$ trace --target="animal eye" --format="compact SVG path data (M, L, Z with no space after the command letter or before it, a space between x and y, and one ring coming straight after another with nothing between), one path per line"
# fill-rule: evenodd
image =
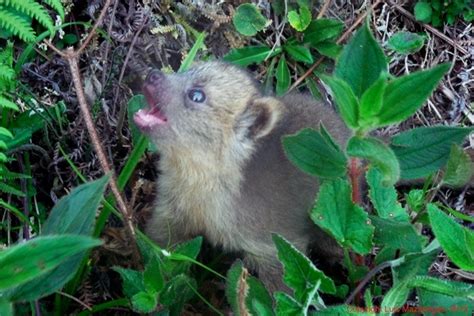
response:
M205 101L206 97L204 92L200 89L192 89L188 91L188 96L190 100L197 103L201 103Z

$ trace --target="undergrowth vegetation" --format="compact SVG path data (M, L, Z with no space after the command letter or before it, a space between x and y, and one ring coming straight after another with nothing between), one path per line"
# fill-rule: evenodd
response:
M361 7L361 15L349 24L331 10L331 0L320 6L308 0L217 4L167 1L151 5L139 2L129 6L113 1L88 1L87 12L100 26L92 29L83 12L76 12L72 1L0 1L0 218L0 315L129 314L175 315L190 314L279 315L388 315L400 313L471 315L474 307L474 241L472 203L473 172L472 148L473 116L468 94L473 82L463 58L455 59L439 52L434 61L420 61L434 50L432 35L403 26L392 32L388 24L376 24L388 17L389 7ZM221 59L254 70L266 92L281 95L296 89L319 99L330 99L352 135L345 147L337 144L322 122L319 129L304 129L281 140L288 160L321 183L309 215L314 224L332 236L342 248L345 256L337 272L326 270L279 234L271 236L284 270L283 281L291 291L271 293L242 261L210 249L201 236L165 250L141 232L153 205L155 172L153 166L160 151L133 124L132 115L146 104L135 83L148 66L157 65L165 72L185 72L197 60ZM444 21L459 27L472 20L472 7L464 1L453 1L441 8L436 1L422 1L412 7L418 20L438 26ZM464 105L439 113L447 102ZM425 117L427 107L431 116L440 116L436 124ZM77 44L82 48L72 51L63 47ZM82 31L92 35L84 41ZM442 124L444 112L450 121ZM453 50L468 51L462 45ZM228 47L222 52L224 38ZM438 95L441 89L448 99ZM114 165L109 171L107 160ZM99 140L92 136L98 130Z

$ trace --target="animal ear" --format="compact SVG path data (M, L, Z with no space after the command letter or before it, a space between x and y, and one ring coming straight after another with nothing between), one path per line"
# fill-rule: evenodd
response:
M236 130L237 134L243 135L255 139L265 136L271 132L282 115L284 107L278 99L271 97L262 97L251 100L244 111L237 120Z

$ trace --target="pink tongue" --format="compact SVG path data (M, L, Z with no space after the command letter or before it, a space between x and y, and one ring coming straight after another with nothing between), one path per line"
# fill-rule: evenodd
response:
M151 128L158 125L165 123L165 120L160 117L154 113L150 113L153 111L149 111L142 109L135 113L134 118L135 123L141 128L148 129L146 128Z

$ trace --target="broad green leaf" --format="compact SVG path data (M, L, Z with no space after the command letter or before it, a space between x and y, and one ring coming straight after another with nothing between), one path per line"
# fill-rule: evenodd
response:
M281 55L276 71L276 78L277 82L276 85L276 92L277 96L280 96L286 93L290 86L291 82L290 76L290 72L288 66L286 62L285 55Z
M68 258L76 254L101 244L101 241L90 237L74 235L58 235L54 236L49 236L39 237L28 241L22 244L15 245L0 252L0 290L8 289L25 283L50 271L62 263ZM5 296L3 292L0 296Z
M300 45L285 45L284 48L285 52L293 59L296 61L307 63L313 63L313 58L310 51L307 47Z
M86 183L75 188L66 196L59 200L52 210L42 229L42 235L72 234L89 236L93 233L95 216L104 192L109 176L105 176L97 180ZM63 263L42 277L37 278L14 289L8 295L14 300L33 300L52 293L66 284L74 275L86 253L87 252L83 252L71 257Z
M430 291L455 297L461 297L470 298L472 301L474 298L474 285L455 281L440 279L434 277L426 276L416 276L408 281L410 287L422 288Z
M378 116L379 118L379 126L383 126L403 121L416 112L426 101L450 67L450 64L442 64L428 70L419 71L391 80L387 85L383 98L383 105Z
M10 302L4 299L0 299L0 315L8 316L12 316L14 315L13 310L13 303Z
M239 6L233 16L233 23L238 32L246 36L254 36L260 31L264 29L270 21L269 21L261 14L259 10L254 4L250 3L244 3Z
M329 233L344 247L351 247L356 252L362 254L368 253L372 247L372 237L374 232L374 228L370 223L367 213L360 207L352 202L351 195L351 188L346 180L336 179L325 181L321 185L316 204L310 214L312 220L320 227Z
M307 28L311 21L311 11L305 6L301 6L298 13L296 10L292 10L288 12L287 17L288 17L288 21L293 28L300 32L304 31Z
M294 299L287 294L282 292L277 292L274 294L276 302L276 316L307 316L304 312L303 306Z
M397 200L397 193L393 185L384 186L381 172L377 168L371 167L366 175L367 183L369 186L369 197L377 213L381 218L390 219L395 219L399 221L409 221L409 216L405 210Z
M149 313L153 312L158 302L157 301L157 296L156 294L143 291L141 291L133 296L131 299L132 305L134 310L140 313Z
M179 70L178 68L178 72L183 72L189 69L194 61L196 57L198 50L204 47L204 40L206 36L206 32L203 32L198 35L194 44L190 50L181 64Z
M3 127L0 127L0 136L9 138L13 138L13 134L7 129Z
M398 161L393 151L388 146L378 139L371 137L362 138L355 136L349 140L347 147L347 152L349 156L364 158L366 159L381 171L383 178L383 185L387 186L395 184L398 181L400 173L400 169Z
M241 305L239 302L239 296L247 292L248 285L246 283L246 279L248 272L244 269L243 264L241 260L237 260L231 267L227 272L226 287L226 292L225 290L227 300L231 307L232 311L236 316L240 316L246 312L241 310Z
M278 252L278 257L284 267L284 274L283 279L285 283L294 290L294 296L296 300L301 303L305 303L311 294L314 296L312 292L313 288L320 283L319 290L324 293L330 293L334 294L336 290L334 282L321 271L315 267L311 261L302 253L291 244L283 237L277 234L273 234L272 237Z
M166 284L164 289L160 295L160 304L167 306L170 310L170 316L176 316L181 315L182 308L186 302L194 296L195 291L197 291L197 285L195 280L186 275L183 274L176 276L172 279Z
M122 286L124 294L130 299L135 295L140 292L145 291L145 288L143 272L125 268L119 267L113 267L112 269L118 273L119 273L122 279Z
M360 118L360 124L363 128L366 127L376 126L378 122L377 114L379 113L382 107L383 103L383 98L387 83L387 75L384 73L382 73L379 79L372 84L363 94L360 100L360 108L359 112Z
M5 98L0 95L0 108L7 108L15 111L19 111L19 109L17 105L13 102Z
M447 215L440 210L433 204L428 204L427 208L433 232L436 237L439 241L443 249L451 260L462 269L469 271L474 271L474 233L467 228L463 227Z
M388 47L398 53L403 54L410 54L414 53L418 51L424 46L425 36L418 35L418 34L405 31L401 31L393 35L388 41Z
M437 310L441 312L443 308L444 310L446 312L440 315L458 316L473 315L474 309L474 305L470 299L463 297L456 297L438 293L427 290L419 287L416 291L419 298L419 305L421 310L427 310L425 311L433 310Z
M270 47L264 46L250 46L242 48L233 50L223 57L223 60L243 67L255 63L260 63L266 59L281 53L281 47L277 47L272 51Z
M428 23L431 21L432 15L432 9L431 5L427 2L418 1L414 8L414 11L416 20L420 21L424 23Z
M335 101L338 111L343 119L347 126L354 129L358 127L358 116L359 104L357 99L353 91L349 85L344 81L336 77L331 77L323 75L321 78L329 87L331 91L332 96Z
M328 136L323 136L322 132L311 129L304 129L296 134L284 136L282 142L285 153L289 160L296 166L305 172L309 174L325 178L333 178L342 176L346 173L347 160L343 152L329 140Z
M328 41L324 41L313 45L314 48L322 55L330 58L337 59L341 53L342 51L342 46L332 42Z
M453 144L451 147L449 158L447 162L445 173L443 179L443 183L448 185L452 187L461 187L468 183L472 176L473 175L474 167L470 157L460 146Z
M474 128L467 128L443 126L435 126L431 127L426 127L416 128L399 134L392 138L391 147L397 157L400 165L402 179L412 179L425 177L442 167L448 160L450 149L452 144L460 144L468 134L474 130Z
M335 305L322 310L318 310L316 314L312 314L312 315L323 316L337 316L341 315L348 316L373 316L376 314L368 312L368 309L364 307L360 307L351 305Z
M388 72L388 67L386 59L381 48L373 36L369 28L367 21L355 34L349 42L344 48L336 64L335 75L348 83L357 97L361 97L364 92L380 77L381 73Z
M417 213L421 211L424 205L426 192L424 190L416 189L411 189L405 198L406 200L406 204L408 205L409 209Z
M312 46L318 43L328 40L336 38L342 31L344 27L344 24L338 20L332 19L321 18L312 21L306 29L304 33L304 43L310 43Z
M382 302L380 307L383 312L378 315L392 315L392 312L396 312L406 301L411 290L409 286L408 281L404 281L394 285L385 295Z
M426 253L421 252L419 253L410 253L405 255L401 258L396 260L401 262L396 265L392 264L392 273L394 278L394 282L397 283L405 281L410 279L418 275L426 275L429 269L435 260L437 256L441 249L438 248Z
M424 238L417 233L413 225L408 222L404 222L388 219L383 219L377 216L369 216L375 228L374 240L376 245L383 247L388 254L384 254L388 257L393 254L398 250L401 256L402 254L421 252L425 242ZM392 257L387 259L393 259Z
M260 280L252 276L247 277L248 291L246 299L246 304L251 315L260 315L265 316L259 311L263 309L266 315L274 315L273 311L273 302L272 298L263 284Z
M163 289L164 285L164 281L161 269L161 265L159 260L157 256L153 256L150 261L145 267L145 271L143 273L143 277L145 288L148 293L159 293Z
M183 255L192 259L196 259L201 249L203 238L199 236L191 240L186 241L177 245L175 249L172 251L174 255L175 254ZM192 263L190 262L172 260L165 258L164 260L163 269L169 276L174 276L187 273Z

